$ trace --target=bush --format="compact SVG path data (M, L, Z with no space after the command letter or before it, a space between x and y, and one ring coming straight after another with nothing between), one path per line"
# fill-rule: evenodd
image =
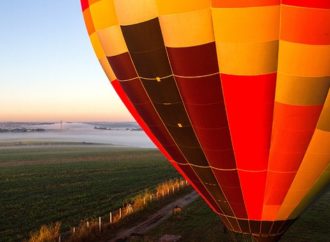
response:
M57 222L57 223L49 225L50 226L44 225L42 226L39 231L31 233L28 242L57 242L60 235L60 233L61 223Z

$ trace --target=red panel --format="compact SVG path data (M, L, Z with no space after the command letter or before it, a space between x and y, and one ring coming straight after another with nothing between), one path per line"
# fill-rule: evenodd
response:
M238 76L221 74L222 85L226 107L229 126L236 160L237 168L243 170L239 172L242 191L249 218L252 219L260 219L262 214L262 208L266 174L265 172L268 166L268 160L271 134L275 89L276 73L256 76ZM243 172L245 171L254 171L252 172Z
M262 215L262 211L264 199L264 193L267 173L266 171L262 172L254 172L238 171L243 194L244 201L248 214L248 218L251 220L260 220Z
M280 2L280 0L212 0L212 7L223 8L232 8L251 7L265 6L274 5L278 5Z
M82 10L83 11L88 8L89 8L89 4L88 0L81 0L81 4Z
M267 169L268 159L268 152L270 145L271 130L272 124L276 77L276 73L256 76L237 76L221 74L222 84L226 107L228 120L236 159L237 167L240 169L257 171Z
M282 4L298 6L303 7L320 8L330 9L330 1L328 0L281 0L281 2Z

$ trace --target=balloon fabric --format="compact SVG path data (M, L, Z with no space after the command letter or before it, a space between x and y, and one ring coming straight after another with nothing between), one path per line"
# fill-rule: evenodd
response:
M225 226L238 236L256 241L277 241L300 215L329 185L330 133L330 0L125 0L81 0L82 10L88 33L97 57L112 85L132 115L167 159L189 182L215 213L219 215Z

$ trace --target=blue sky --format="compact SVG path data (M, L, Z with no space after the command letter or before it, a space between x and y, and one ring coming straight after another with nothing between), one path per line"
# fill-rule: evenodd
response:
M93 120L126 121L132 119L113 90L95 56L88 38L83 19L79 0L37 0L31 1L15 0L1 2L0 27L1 31L0 44L0 121L54 121L59 120L76 121Z

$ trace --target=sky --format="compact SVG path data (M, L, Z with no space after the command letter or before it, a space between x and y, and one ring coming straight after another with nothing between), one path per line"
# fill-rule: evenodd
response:
M18 0L11 0L1 2L0 27L1 31L0 36L0 121L100 121L132 121L132 118L117 96L102 69L92 49L84 23L81 11L80 0L36 0L32 1Z

